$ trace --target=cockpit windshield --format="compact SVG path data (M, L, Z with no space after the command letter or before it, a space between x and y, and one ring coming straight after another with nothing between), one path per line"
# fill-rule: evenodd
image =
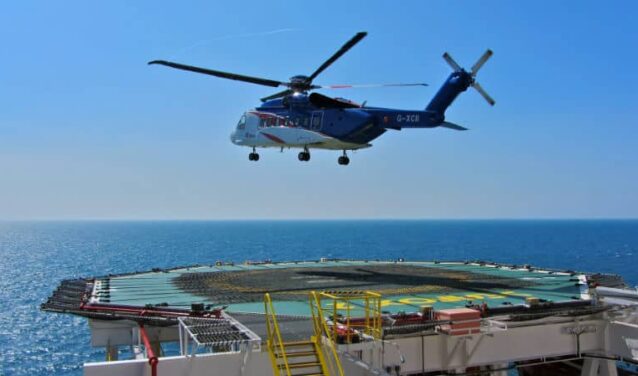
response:
M242 115L237 125L237 129L240 130L241 130L245 129L246 121L246 114Z

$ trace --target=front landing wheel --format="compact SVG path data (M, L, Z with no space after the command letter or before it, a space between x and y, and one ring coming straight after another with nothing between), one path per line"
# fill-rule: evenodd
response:
M299 161L309 161L310 159L310 153L305 151L303 151L299 153L298 156Z

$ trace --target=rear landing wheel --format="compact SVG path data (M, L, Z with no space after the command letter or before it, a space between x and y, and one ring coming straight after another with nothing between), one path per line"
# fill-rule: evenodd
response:
M344 155L345 156L340 156L338 159L338 164L341 165L348 165L350 161L348 157Z
M258 161L259 159L259 154L255 152L253 152L249 154L249 160L252 161Z

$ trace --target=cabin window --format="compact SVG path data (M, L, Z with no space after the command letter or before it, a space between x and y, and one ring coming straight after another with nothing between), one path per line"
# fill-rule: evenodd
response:
M259 127L262 128L267 127L271 127L276 125L276 119L273 117L263 117L265 118L260 118L259 123Z
M280 126L294 127L295 125L291 119L287 118L280 118L278 122Z

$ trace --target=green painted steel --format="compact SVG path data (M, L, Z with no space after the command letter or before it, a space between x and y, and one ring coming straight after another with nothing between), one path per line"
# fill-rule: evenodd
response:
M310 316L307 300L307 290L315 285L320 288L325 281L332 287L342 273L351 278L345 288L352 289L360 282L365 285L362 289L380 292L383 296L382 310L390 313L419 311L422 306L432 306L436 309L459 307L468 304L487 304L490 308L506 304L523 305L527 296L555 302L587 299L584 275L565 272L551 272L537 269L517 268L489 264L442 262L338 261L319 262L278 263L204 266L110 277L97 280L110 282L96 289L101 302L134 306L159 305L189 309L192 303L202 303L213 306L229 305L226 310L230 312L263 313L263 301L251 301L248 294L264 296L261 287L249 286L242 278L255 275L269 282L263 288L279 287L272 292L274 305L279 315ZM398 274L404 269L420 275L412 277ZM379 289L375 290L375 278L383 278ZM355 312L359 309L355 300L352 308ZM293 279L278 279L279 275ZM416 282L410 285L410 278L414 278ZM309 270L310 276L305 275L304 270ZM222 291L221 295L213 295L217 291Z

